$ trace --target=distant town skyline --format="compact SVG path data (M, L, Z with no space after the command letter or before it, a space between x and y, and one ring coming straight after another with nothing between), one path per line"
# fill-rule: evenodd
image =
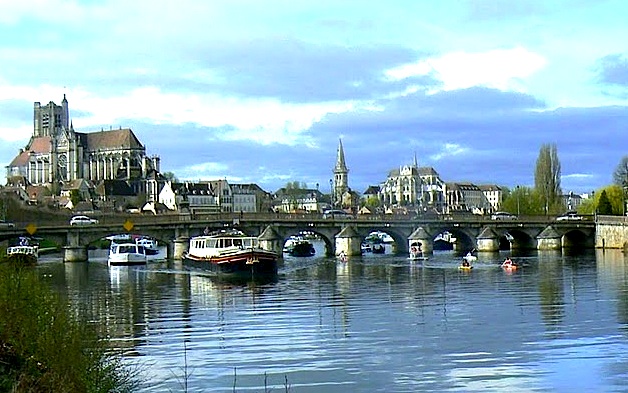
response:
M620 1L583 2L579 1L444 1L437 3L406 1L367 4L351 0L338 3L267 1L183 1L156 6L144 0L132 3L107 0L98 3L53 1L5 3L0 20L0 132L0 161L6 166L33 134L33 102L69 100L74 129L83 132L130 127L146 147L146 153L161 156L161 169L183 180L224 179L238 183L254 183L271 192L294 180L328 193L338 142L342 138L351 189L361 192L384 181L390 170L411 164L416 153L418 166L433 167L444 181L507 186L533 186L535 162L542 143L556 143L562 168L561 186L564 192L586 193L612 183L612 172L628 150L628 55L624 40L628 33L624 18L628 5Z

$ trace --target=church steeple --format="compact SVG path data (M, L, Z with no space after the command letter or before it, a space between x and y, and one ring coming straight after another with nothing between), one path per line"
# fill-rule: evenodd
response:
M339 145L337 151L337 156L336 165L334 171L334 173L339 172L346 172L348 171L346 166L344 153L343 149L342 142L343 141L339 140Z
M344 194L349 190L348 183L348 173L349 171L346 165L344 152L342 142L342 140L339 140L336 163L333 171L334 175L334 180L332 194L332 204L338 206L342 207L342 199Z

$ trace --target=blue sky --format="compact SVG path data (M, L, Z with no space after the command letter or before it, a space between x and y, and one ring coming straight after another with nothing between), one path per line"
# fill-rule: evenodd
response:
M228 0L163 2L142 0L64 1L0 0L0 161L7 165L32 134L33 101L60 103L66 93L74 128L82 132L130 126L147 148L147 153L161 155L163 171L173 171L180 179L205 180L224 178L234 182L255 183L271 192L291 181L299 181L328 193L339 139L343 141L351 188L360 192L385 180L389 171L412 162L415 154L420 166L433 166L445 181L470 181L478 184L533 185L535 162L542 143L556 143L562 167L562 190L585 193L611 183L613 170L628 151L628 26L626 1L521 1L499 0L469 1L330 1Z

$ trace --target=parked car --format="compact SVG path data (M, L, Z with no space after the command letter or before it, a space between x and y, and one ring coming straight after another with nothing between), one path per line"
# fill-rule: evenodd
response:
M85 225L98 224L98 220L82 215L78 215L80 216L75 216L71 218L70 223L70 225L74 226L75 225Z
M0 228L5 229L14 228L15 226L15 224L11 222L8 222L4 220L0 220Z
M583 216L580 215L576 212L566 212L566 213L556 218L557 221L570 220L583 220Z
M333 210L327 210L323 213L323 217L324 219L333 218L351 218L352 216L351 214L343 210L335 209L331 209Z
M511 213L507 212L501 212L499 211L492 214L491 217L492 220L515 220L519 217Z

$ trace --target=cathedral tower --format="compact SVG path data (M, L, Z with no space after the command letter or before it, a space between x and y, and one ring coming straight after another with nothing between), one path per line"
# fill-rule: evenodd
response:
M337 152L337 158L335 166L333 171L334 177L332 192L332 205L337 206L342 206L342 198L345 193L349 190L348 183L348 173L349 171L346 165L342 142L343 141L339 140L339 144Z

